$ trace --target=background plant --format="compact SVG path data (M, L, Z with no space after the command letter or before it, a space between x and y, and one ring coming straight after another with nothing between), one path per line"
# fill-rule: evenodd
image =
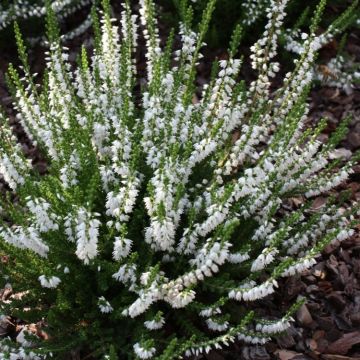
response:
M322 34L320 38L319 49L331 44L335 49L332 59L320 59L314 68L315 78L325 85L337 87L348 92L360 81L359 64L345 51L346 39L348 32L359 27L360 8L357 1L348 1L328 0L325 10L326 15L321 19L320 28L326 31L317 30ZM218 0L214 15L209 25L210 28L206 37L206 41L212 49L223 48L227 44L231 36L232 31L236 24L241 25L244 33L244 45L251 45L260 35L266 20L266 10L269 6L271 0L248 0L242 1ZM280 60L284 65L291 64L295 53L299 54L302 50L304 41L301 36L309 26L311 21L311 14L315 10L316 2L308 1L291 0L286 8L287 16L281 29L282 34L279 40L282 50L279 54ZM164 9L162 17L166 23L174 23L174 12L180 20L184 14L183 0L174 0L170 1L160 1ZM199 23L203 11L208 0L196 0L192 2L194 6L195 25ZM339 12L347 10L347 16L339 16Z
M266 30L251 48L251 64L258 77L248 86L238 78L242 61L237 56L241 33L239 26L234 31L228 52L229 59L214 63L211 80L203 88L198 102L194 96L197 64L201 61L201 49L216 1L209 0L197 33L192 31L192 10L187 5L180 29L182 46L173 53L173 33L162 48L152 0L139 0L139 15L132 13L129 2L125 2L121 20L121 33L110 15L109 1L103 1L104 10L100 21L94 16L95 50L90 56L83 48L77 67L71 68L66 50L61 47L55 16L49 5L47 25L50 47L43 84L38 86L27 62L25 47L19 29L15 27L23 73L9 66L8 81L14 96L18 119L30 140L42 151L48 162L47 174L40 176L24 154L6 119L2 116L0 170L11 191L2 198L1 251L9 259L0 265L5 284L20 295L0 304L2 313L32 323L43 319L42 330L47 335L45 340L25 327L14 342L10 339L1 341L1 358L67 358L70 350L77 349L96 358L146 358L170 359L220 348L238 339L260 345L289 327L292 314L303 301L296 302L281 319L263 318L251 310L251 304L275 293L280 278L299 273L313 265L315 257L324 246L336 239L340 241L352 236L358 204L353 204L349 210L340 210L340 204L346 197L329 196L329 191L347 179L359 154L347 162L331 157L332 152L346 132L347 122L343 122L324 145L317 139L327 121L321 120L312 128L305 128L308 106L306 101L313 75L311 69L318 49L319 37L316 33L325 1L320 2L314 15L300 55L276 92L271 94L270 86L281 65L275 60L287 0L272 0ZM138 41L139 26L146 44L147 83L139 94L137 69L134 56ZM313 198L320 194L327 196L327 206L315 213L309 210ZM303 196L304 204L291 212L284 204L292 196Z
M270 5L270 0L248 0L242 1L218 0L214 15L209 25L210 29L207 35L207 39L211 47L220 47L225 44L230 40L234 26L239 23L247 34L246 40L256 40L261 33L261 28L266 22L266 8ZM285 29L293 30L303 26L305 30L311 24L311 15L315 10L316 6L316 2L306 0L302 2L295 0L290 0L286 11L288 16L286 18L283 25ZM319 25L323 28L328 28L337 17L339 9L343 11L347 9L355 1L328 0L326 4L326 17L323 17ZM168 21L174 22L174 12L180 21L184 14L184 10L183 0L172 0L167 2L159 0L164 9L164 14L161 15ZM198 24L204 10L207 4L207 0L195 0L191 2L193 6L195 20L194 25ZM340 31L351 25L356 27L359 18L358 5L342 25ZM336 8L336 11L330 10Z
M29 38L28 40L32 43L44 42L45 39L43 25L45 23L46 9L45 0L3 0L0 5L0 30L2 33L2 39L9 39L9 36L13 37L11 31L14 20L26 27ZM58 0L51 2L51 6L59 21L63 21L79 10L95 2L92 0ZM71 39L81 34L91 26L91 18L89 14L85 19L63 36L65 40Z

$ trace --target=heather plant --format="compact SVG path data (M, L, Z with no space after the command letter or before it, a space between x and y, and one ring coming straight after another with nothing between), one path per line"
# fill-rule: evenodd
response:
M270 0L245 0L240 2L231 0L218 0L217 8L210 24L210 30L206 40L215 48L227 42L236 23L240 24L246 35L247 44L259 35L263 28L262 24L266 21L267 9L270 5ZM312 9L316 6L316 2L310 1L290 0L287 7L289 15L282 25L279 43L282 50L280 54L284 64L293 59L293 55L302 53L307 33L303 30L308 28ZM359 81L358 63L345 51L343 46L339 45L338 54L326 63L319 61L313 68L314 76L322 85L340 88L349 94ZM326 16L321 23L321 27L326 29L319 37L319 50L338 39L341 45L341 35L344 39L348 29L354 29L359 22L360 12L358 1L354 1L349 4L343 1L331 0L327 2L328 7L348 8L340 17L332 15ZM174 10L178 13L180 18L185 15L183 0L172 0L172 2L167 1L161 2L167 11L171 13L172 20ZM201 17L202 10L206 6L207 0L193 0L195 17ZM325 73L321 70L327 68ZM165 15L165 20L169 19Z
M354 59L345 51L345 47L347 38L345 30L352 25L356 25L356 21L359 16L359 5L356 0L343 14L330 24L326 30L318 36L319 41L317 46L320 49L334 41L338 36L342 34L338 47L336 55L325 63L315 64L313 68L314 76L316 80L320 81L322 85L336 87L343 90L347 93L351 93L354 87L359 83L360 77L360 64L354 61ZM283 35L283 47L291 53L300 54L304 51L304 42L307 38L307 34L302 32L301 28L310 10L307 8L292 28L286 29Z
M4 0L0 5L0 31L10 27L14 21L20 22L29 21L42 21L46 15L46 0L20 0L8 1ZM51 7L59 20L64 20L80 9L88 5L92 4L95 0L57 0L51 2ZM69 40L81 34L91 26L91 18L90 15L76 27L67 33L62 35L64 40ZM38 36L27 39L32 43L44 42L44 38L43 34L39 34Z
M360 64L354 62L352 58L346 54L339 54L335 57L331 59L324 65L319 65L318 68L320 70L314 72L314 78L322 83L327 85L331 87L335 87L344 90L347 94L351 94L355 86L360 83Z
M218 0L214 15L210 24L210 33L207 38L211 43L210 45L215 47L221 45L230 38L233 28L237 23L241 24L250 39L254 36L258 36L261 31L263 22L266 20L266 8L270 5L270 0L245 0L241 1L223 0ZM283 25L286 31L293 31L302 26L307 27L310 25L311 14L314 10L317 2L309 1L290 0L287 6L288 17L285 20ZM350 5L354 6L351 15L347 19L347 24L341 24L342 31L349 26L356 26L356 23L359 18L359 5L354 5L354 1L332 0L327 0L327 16L322 19L321 23L321 27L328 27L337 18L333 11L329 11L330 8L337 8L345 10ZM180 19L184 13L183 0L177 0L165 1L159 0L164 9L172 13L172 18L174 10ZM194 8L194 15L196 20L201 19L201 14L207 3L207 0L191 0ZM255 29L255 24L258 25Z
M325 1L320 1L304 43L304 50L275 93L271 92L272 80L281 68L275 59L287 0L272 0L267 12L268 22L262 36L251 48L251 63L257 78L248 85L238 77L242 61L237 53L242 29L235 28L226 59L214 63L211 80L199 90L195 84L204 39L215 4L214 0L208 2L197 34L191 30L192 10L187 5L184 20L180 25L181 46L173 51L174 31L162 47L152 0L139 0L139 15L132 12L129 1L125 1L120 30L110 15L109 2L104 0L100 21L94 12L95 49L91 55L83 48L77 65L73 67L68 60L67 50L62 48L54 14L49 7L47 25L50 46L44 78L40 87L27 63L26 52L20 33L16 27L18 48L23 65L19 72L10 65L8 75L18 119L29 139L47 157L47 172L41 177L24 153L4 115L1 120L0 171L10 190L1 199L0 250L5 260L0 262L3 284L15 294L1 303L2 315L22 320L26 324L38 324L38 332L25 324L16 339L1 340L1 359L68 359L71 350L81 351L87 358L120 359L173 359L221 348L237 340L253 344L262 344L289 328L293 313L304 301L298 299L280 318L264 317L255 310L253 304L277 292L279 280L310 268L323 247L335 240L341 241L353 235L358 204L342 207L346 194L339 198L330 192L348 178L359 155L355 154L351 160L334 159L333 151L346 132L346 119L324 145L317 138L326 125L325 118L310 128L305 126L308 112L307 98L313 75L312 68L319 42L316 32ZM139 40L145 42L146 84L140 87L135 55ZM328 204L315 212L311 208L312 200L322 193ZM302 204L294 209L288 206L289 198L300 198Z

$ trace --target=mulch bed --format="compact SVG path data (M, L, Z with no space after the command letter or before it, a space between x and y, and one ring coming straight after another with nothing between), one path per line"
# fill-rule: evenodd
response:
M298 296L307 297L308 301L298 312L290 329L282 336L262 346L251 346L241 343L237 343L221 351L214 351L207 355L201 355L197 359L219 360L230 359L259 360L277 359L284 360L305 360L309 359L339 360L360 359L360 237L359 231L352 238L341 243L328 246L318 258L317 266L300 276L289 278L281 283L279 292L262 303L262 308L272 315L282 314ZM360 148L360 88L354 89L353 94L347 95L336 89L324 87L313 89L311 96L311 112L309 118L310 123L322 117L328 118L328 127L321 136L325 140L341 119L352 114L349 132L338 151L346 156ZM34 165L42 172L46 172L46 163L39 152L29 143L14 116L10 98L6 88L4 75L8 62L17 60L15 52L9 51L0 58L0 103L9 116L26 154L32 158ZM348 183L341 188L351 189L352 199L360 201L360 165L356 165ZM360 63L360 34L355 32L349 36L347 49ZM44 67L42 49L38 48L29 57L35 71L41 72ZM82 42L90 37L88 33L70 43L70 58L74 59ZM198 83L204 82L209 71L208 66L202 65ZM324 199L319 197L314 204L314 211L324 205ZM0 191L6 185L0 181ZM218 50L216 54L221 57L222 52ZM1 296L6 296L3 290Z

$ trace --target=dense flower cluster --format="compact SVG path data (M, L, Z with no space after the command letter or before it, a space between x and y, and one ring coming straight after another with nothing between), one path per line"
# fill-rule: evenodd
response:
M0 266L15 291L25 291L20 300L0 304L2 313L26 320L43 319L47 341L34 334L17 345L8 340L0 342L0 353L4 358L43 359L60 356L74 348L108 358L126 358L171 360L185 355L196 355L226 346L237 339L252 344L262 344L289 327L292 314L301 303L297 303L280 319L267 319L247 309L250 303L276 292L282 277L300 273L314 265L315 257L326 244L352 237L358 205L340 209L334 197L328 196L328 205L315 212L309 210L315 195L327 196L332 189L348 178L359 155L345 162L333 157L333 150L346 132L345 121L323 145L317 139L325 125L324 120L305 130L308 107L306 100L313 76L312 67L319 45L319 36L315 34L325 1L320 1L308 35L304 37L303 50L278 91L271 93L272 80L281 68L276 60L280 31L285 18L288 0L271 0L266 10L268 22L262 36L251 48L251 64L258 77L247 86L239 78L242 61L237 56L240 34L236 28L226 59L214 65L213 78L199 89L195 85L197 64L201 61L201 50L215 1L210 0L197 34L190 29L192 10L187 10L180 28L181 47L173 53L172 40L162 47L153 0L139 0L137 15L125 1L120 30L111 16L109 1L104 0L100 22L95 21L95 48L91 57L83 48L78 66L73 70L59 39L53 13L48 14L50 47L47 57L47 73L42 90L37 86L24 58L25 77L9 66L9 80L13 84L17 117L27 136L47 156L48 171L41 177L26 158L6 122L1 120L0 171L16 198L9 195L2 200L1 251L10 258ZM138 87L138 69L134 56L141 31L146 44L146 84ZM301 196L303 204L292 211L286 204L294 196ZM21 55L25 52L22 40L17 36ZM239 312L228 311L240 302Z
M349 16L336 18L332 13L333 8L338 8L339 2L332 0L328 0L326 22L332 21L331 25L319 37L318 47L323 47L329 45L336 48L338 52L337 56L331 59L328 65L324 64L321 66L316 65L313 67L315 79L321 81L322 85L333 86L348 92L358 83L358 73L359 63L352 64L351 60L343 61L341 58L345 55L348 59L349 55L344 49L342 45L346 31L350 28L356 27L359 22L360 5L357 1L353 1L347 11L349 11ZM242 0L239 4L235 1L229 0L218 0L215 18L212 25L212 33L209 40L219 45L219 40L229 37L228 30L232 26L226 26L222 22L231 24L240 23L245 33L258 34L258 29L262 28L259 24L263 23L268 15L267 10L272 5L271 0ZM286 24L279 29L281 32L281 46L290 53L286 55L292 57L296 54L301 54L304 49L304 41L308 35L304 32L308 27L309 17L311 10L316 4L316 1L305 5L299 0L291 0L287 6L290 15L287 19ZM200 14L206 4L206 0L198 0L195 13ZM327 69L326 74L323 73L322 69Z
M343 90L347 93L351 93L353 88L359 81L360 76L359 69L359 64L355 63L345 51L344 52L340 44L338 51L338 55L330 60L327 64L313 65L314 79L319 81L323 84L329 86L336 87ZM321 34L317 37L317 41L314 49L318 50L334 41L337 35L341 34L344 29L351 25L356 23L359 6L358 2L354 2L346 11L349 15L344 14L338 18ZM285 29L285 49L292 53L301 54L305 48L306 40L309 35L301 31L299 27L301 20L297 27L293 29Z
M353 89L357 83L360 83L360 64L355 63L349 59L345 59L343 55L340 55L335 58L333 58L325 65L319 66L317 71L315 73L315 78L325 84L329 86L338 88L344 90L348 94L352 93Z
M265 10L269 5L270 4L269 0L246 0L241 3L242 8L243 6L243 11L247 13L247 14L246 18L245 16L242 21L243 25L249 26L257 22L264 14Z

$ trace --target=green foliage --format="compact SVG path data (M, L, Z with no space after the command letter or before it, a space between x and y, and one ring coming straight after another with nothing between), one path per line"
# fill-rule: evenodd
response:
M47 29L50 46L47 56L46 73L41 86L36 85L27 60L24 41L16 23L15 32L22 67L20 71L10 64L7 77L18 119L28 138L46 158L47 168L42 176L25 156L4 115L0 114L0 171L9 188L1 202L0 253L9 260L0 263L3 283L22 295L0 304L2 313L21 320L26 324L41 322L46 339L34 335L24 326L17 342L6 340L0 342L0 357L26 359L67 359L73 350L84 357L108 360L150 358L168 360L200 354L239 340L254 344L263 344L289 327L292 315L304 302L300 299L278 319L258 316L252 303L274 293L281 278L300 273L314 264L314 258L322 248L336 239L340 241L352 236L359 205L355 203L344 212L338 208L350 200L344 193L338 199L328 193L349 177L360 153L348 161L333 158L332 153L345 134L348 120L344 121L324 145L317 140L327 123L323 119L310 128L305 128L312 77L310 70L315 60L321 35L315 34L325 3L320 1L309 26L312 31L302 42L303 51L277 90L272 92L272 82L281 67L276 60L286 1L274 0L267 14L267 29L252 47L250 61L256 78L248 85L239 78L243 57L237 58L240 42L246 33L240 25L236 26L230 41L227 60L215 61L209 82L199 89L196 85L197 67L202 55L201 50L215 10L215 0L208 1L195 34L191 26L197 15L185 0L178 4L184 21L162 48L156 17L155 3L150 0L139 0L139 14L143 37L138 41L138 22L128 0L121 15L121 35L111 16L110 1L103 0L103 14L92 8L96 48L90 53L82 47L77 65L70 65L67 52L61 45L55 12L47 1ZM145 42L146 80L139 89L140 74L136 56L139 43ZM313 198L321 194L328 197L327 205L315 213L310 210ZM297 209L289 209L285 204L294 196L302 197L304 203ZM177 31L182 45L173 53Z
M246 41L251 43L259 36L262 29L262 25L266 22L265 9L269 4L269 0L217 0L215 12L210 25L210 30L206 40L212 48L222 47L229 42L233 30L236 25L242 25L246 34ZM322 17L322 27L327 28L335 19L334 26L341 31L343 31L357 20L360 9L357 1L328 0L326 3L326 16ZM307 29L310 24L310 14L314 13L318 3L310 0L301 1L297 0L291 0L287 8L287 18L285 22L285 27L289 29ZM161 5L164 7L164 19L172 23L176 22L173 16L174 12L178 14L178 20L184 21L184 10L190 2L193 6L195 19L194 24L198 24L201 17L201 13L207 4L207 0L197 0L193 3L188 0L178 0L164 1L160 0ZM343 19L337 18L337 14L331 10L335 7L341 11L345 11Z

